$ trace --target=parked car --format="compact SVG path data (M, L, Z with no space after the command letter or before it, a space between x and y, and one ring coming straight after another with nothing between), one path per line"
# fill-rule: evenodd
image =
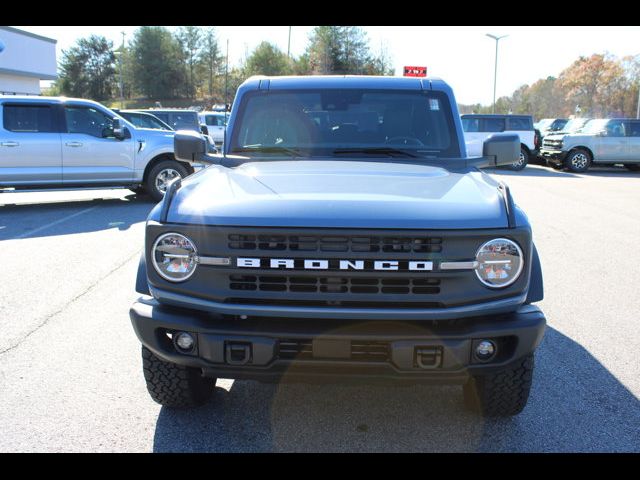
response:
M482 144L489 136L498 132L518 134L521 144L519 159L509 167L514 170L523 170L530 161L534 159L538 152L538 148L536 144L536 135L531 115L473 114L465 114L461 116L468 156L482 156Z
M140 341L144 376L150 397L166 407L188 407L204 403L212 396L217 377L270 381L330 381L335 378L394 382L444 382L462 385L467 408L488 416L516 415L525 407L532 383L535 351L544 334L546 318L533 303L543 299L542 273L528 217L516 206L507 186L479 170L478 166L512 164L521 148L517 134L498 134L484 141L485 158L466 157L460 118L452 89L441 79L360 76L252 77L239 86L232 110L223 155L206 156L202 136L190 131L176 131L175 150L179 159L214 162L207 170L173 185L161 204L150 212L135 289L144 295L129 309L133 328Z
M199 112L200 122L208 127L209 134L217 145L221 145L224 141L224 134L228 118L228 114L223 112L211 111Z
M615 164L622 164L630 170L635 171L640 171L640 120L619 118L617 119L594 119L585 124L580 130L573 133L558 135L549 135L543 142L543 147L540 152L550 165L579 173L586 172L592 164L608 165Z
M140 128L144 128L164 130L173 131L174 129L153 114L132 110L111 109L116 113L134 125Z
M0 188L24 189L51 188L111 187L116 186L127 187L138 192L145 190L157 201L162 198L170 182L178 177L184 178L195 170L188 162L178 162L174 156L174 131L141 128L136 126L99 103L88 100L56 97L12 96L0 96Z

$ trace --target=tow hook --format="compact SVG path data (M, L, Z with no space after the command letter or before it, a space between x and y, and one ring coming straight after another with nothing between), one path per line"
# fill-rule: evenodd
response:
M416 347L415 352L415 366L424 369L435 369L441 367L442 363L442 347L438 346L433 346L429 347Z
M225 342L225 360L227 364L234 365L244 365L248 363L251 359L251 343L233 342Z

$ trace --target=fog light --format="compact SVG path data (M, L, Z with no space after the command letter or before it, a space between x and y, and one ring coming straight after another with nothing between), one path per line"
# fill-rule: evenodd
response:
M477 344L475 354L478 359L482 361L486 361L493 357L495 353L496 349L494 343L488 340L483 340Z
M173 338L176 346L180 351L187 352L191 352L193 349L195 344L195 340L192 335L186 332L180 332L175 334Z

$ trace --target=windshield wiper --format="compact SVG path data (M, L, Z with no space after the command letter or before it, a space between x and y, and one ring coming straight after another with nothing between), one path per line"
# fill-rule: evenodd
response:
M269 153L281 153L288 154L293 157L306 157L309 155L303 155L299 150L281 146L271 146L253 145L233 149L230 153L242 153L246 152Z
M400 156L417 158L418 156L414 154L407 151L388 147L375 147L363 148L357 147L359 148L343 148L334 150L332 153L337 155L344 154L360 153L363 154L372 154L387 155L392 157L396 156Z

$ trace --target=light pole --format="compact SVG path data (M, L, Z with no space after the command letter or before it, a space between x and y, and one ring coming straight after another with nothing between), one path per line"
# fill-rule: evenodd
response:
M290 58L290 52L291 34L291 26L289 26L288 43L287 53L287 57Z
M496 101L496 89L497 75L498 53L498 41L503 38L507 37L508 35L499 36L495 36L491 34L485 34L496 41L495 66L494 71L494 81L493 102L492 113L495 113Z

